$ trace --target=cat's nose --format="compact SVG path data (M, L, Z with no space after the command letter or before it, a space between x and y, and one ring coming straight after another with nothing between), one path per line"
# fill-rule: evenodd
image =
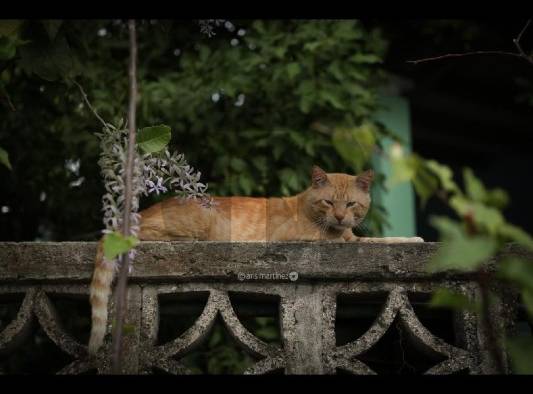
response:
M334 215L336 219L337 219L339 223L342 222L342 221L344 217L344 215L338 214L337 213Z

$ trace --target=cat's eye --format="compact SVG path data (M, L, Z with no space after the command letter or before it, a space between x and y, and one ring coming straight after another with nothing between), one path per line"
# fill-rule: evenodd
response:
M349 201L351 202L347 202L347 207L352 207L357 203L354 201Z
M327 204L333 206L333 202L330 200L322 200Z

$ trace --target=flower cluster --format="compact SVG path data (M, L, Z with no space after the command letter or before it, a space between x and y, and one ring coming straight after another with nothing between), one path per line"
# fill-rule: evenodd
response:
M178 197L191 198L198 198L203 202L211 200L206 193L207 185L200 182L201 172L195 170L186 161L183 154L171 153L166 149L158 154L146 154L142 156L143 176L145 187L144 194L165 192L169 190L177 194Z
M132 183L132 202L130 216L130 235L138 237L140 217L138 212L140 195L158 194L170 191L175 192L179 198L198 198L204 206L209 206L213 203L211 197L206 193L207 185L200 182L201 173L194 170L186 161L183 154L171 153L166 148L162 152L141 154L135 149ZM106 191L102 199L104 216L103 222L105 226L104 233L110 233L116 231L121 231L124 214L125 202L125 189L124 176L126 164L128 137L128 132L126 128L117 128L109 124L102 132L97 134L100 140L101 154L99 163ZM131 260L135 255L135 249L132 249L129 253Z

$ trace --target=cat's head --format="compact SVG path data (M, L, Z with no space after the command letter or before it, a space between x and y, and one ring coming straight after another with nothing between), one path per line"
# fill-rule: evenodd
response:
M356 176L339 173L327 173L318 166L312 167L311 180L312 185L307 192L308 195L307 202L312 217L319 226L342 230L357 226L364 218L369 208L371 200L370 195L370 188L374 174L372 170L366 171Z

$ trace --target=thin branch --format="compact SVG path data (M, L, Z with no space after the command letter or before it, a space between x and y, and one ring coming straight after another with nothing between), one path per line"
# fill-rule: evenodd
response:
M500 55L511 56L526 59L529 63L533 64L533 57L526 54L521 47L520 42L522 36L527 29L532 19L529 19L518 35L513 41L519 53L503 51L475 51L460 53L455 53L438 56L427 58L415 60L408 60L407 63L413 64L417 64L431 61L442 60L442 59L460 57L475 55Z
M86 93L83 88L76 80L72 79L70 80L78 87L85 102L88 107L102 124L106 128L108 127L107 123L106 123L92 106L90 102Z
M5 101L12 112L16 112L16 109L13 104L9 95L5 89L2 90L3 95L1 96L0 97Z
M513 39L513 42L517 48L519 52L521 57L525 58L526 60L532 64L533 64L533 57L527 55L522 48L520 44L520 41L525 31L528 27L531 21L531 19L529 19L517 37L518 38Z
M523 55L512 52L498 51L472 51L474 52L456 53L448 54L439 56L421 59L415 60L408 60L407 63L416 64L443 59L457 57L461 57L473 55L505 55L517 57L521 58Z
M521 40L522 36L529 25L531 21L531 19L529 19L526 23L525 25L517 37L514 41L520 42L519 41Z
M130 44L129 83L130 89L128 114L129 132L128 147L126 167L124 176L125 180L125 198L124 207L123 230L124 236L130 236L130 218L132 202L132 184L136 133L136 113L137 91L137 49L135 20L128 20ZM129 255L126 253L121 256L121 261L118 282L116 292L116 323L113 334L113 346L112 369L115 374L121 373L122 357L122 335L127 295L127 281L129 269Z

